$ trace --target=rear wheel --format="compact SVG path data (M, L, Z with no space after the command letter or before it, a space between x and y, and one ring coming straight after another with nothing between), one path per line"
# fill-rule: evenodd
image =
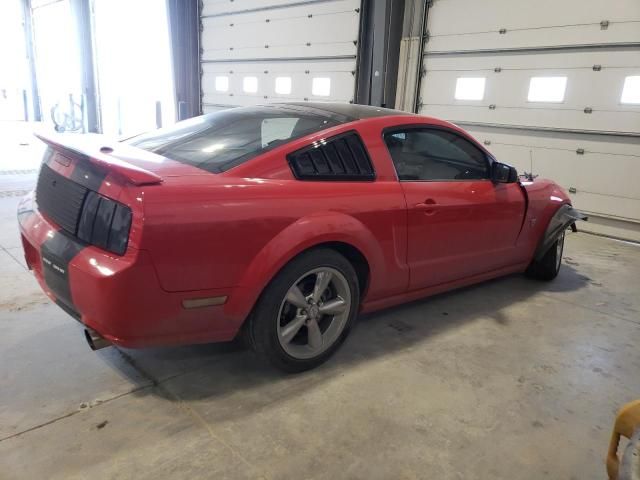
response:
M565 235L565 231L563 231L558 238L543 257L538 261L534 260L528 268L526 274L531 277L536 279L549 281L556 277L560 270L564 244Z
M298 372L312 368L326 361L337 349L347 335L356 316L359 304L358 278L352 266L341 254L329 249L318 249L303 254L292 261L274 278L264 291L249 320L248 331L251 345L257 352L267 357L276 367L289 372Z

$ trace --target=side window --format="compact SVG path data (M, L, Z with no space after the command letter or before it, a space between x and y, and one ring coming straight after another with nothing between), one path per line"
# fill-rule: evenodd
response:
M488 163L485 153L463 137L447 130L410 128L409 129L391 132L384 135L385 142L389 150L400 181L442 181L484 179L489 178Z
M349 132L315 142L311 145L288 155L287 158L294 175L298 180L356 181L370 181L375 179L375 172L365 146L357 133L353 132Z

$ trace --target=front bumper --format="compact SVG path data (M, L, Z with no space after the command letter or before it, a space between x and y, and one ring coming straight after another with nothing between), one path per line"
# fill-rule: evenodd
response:
M231 295L229 290L206 290L183 292L167 292L161 288L151 257L148 252L130 247L123 256L117 256L96 247L85 244L64 232L44 217L37 209L32 194L24 198L18 207L18 218L26 262L46 294L69 314L116 345L133 348L150 346L200 343L231 340L236 334L242 320L226 314L224 304L191 309L183 308L183 300Z

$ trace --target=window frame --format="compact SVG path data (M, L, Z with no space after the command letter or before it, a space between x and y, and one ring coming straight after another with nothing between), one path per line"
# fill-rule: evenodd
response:
M481 147L474 141L457 131L450 128L438 125L426 124L405 124L384 128L381 133L381 137L394 169L398 182L421 182L425 183L430 182L455 182L488 181L492 182L491 175L492 164L496 161L494 157ZM487 169L487 177L480 179L460 179L406 180L400 179L394 159L385 138L389 134L406 132L410 130L434 130L447 132L467 142L477 149L483 154Z
M375 182L377 179L377 174L375 164L372 160L369 150L359 131L355 129L352 129L324 138L320 141L315 141L305 146L292 151L286 154L286 160L292 174L296 180L308 182L310 181L329 182ZM351 135L354 135L359 140L367 159L371 167L372 175L330 175L322 174L310 176L304 175L300 175L293 163L293 157L311 150L317 148L316 144L321 142L321 146Z

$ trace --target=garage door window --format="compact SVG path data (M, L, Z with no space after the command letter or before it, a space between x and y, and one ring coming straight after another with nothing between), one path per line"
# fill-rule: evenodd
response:
M631 104L635 105L640 104L640 76L626 76L621 97L621 103L626 104Z
M276 94L287 95L291 93L292 89L292 81L291 77L277 77L275 80L275 90Z
M331 92L331 79L324 77L316 77L318 78L313 78L312 83L312 94L315 96L330 96Z
M215 79L215 87L216 91L223 92L224 92L228 91L229 87L229 77L225 76L217 76Z
M484 96L486 79L483 77L462 77L457 79L456 85L455 96L455 100L465 100L476 101L483 100Z
M251 76L253 77L244 77L243 82L243 89L245 93L256 93L258 90L258 79L259 78Z
M483 152L461 136L447 130L412 128L410 129L390 132L385 134L384 138L396 169L399 180L404 181L450 181L487 179L489 175L487 158Z
M567 81L567 77L533 77L530 81L528 96L528 102L537 102L560 103L564 101L566 87Z

